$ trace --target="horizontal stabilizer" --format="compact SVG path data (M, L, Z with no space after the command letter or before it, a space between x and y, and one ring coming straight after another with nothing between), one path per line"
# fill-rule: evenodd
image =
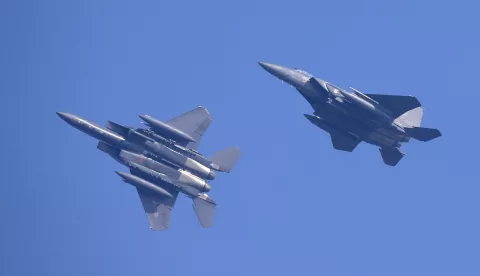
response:
M391 111L393 117L396 118L400 116L406 112L410 110L421 106L421 104L416 97L411 96L393 95L369 94L365 94L365 95L379 103L383 107L390 111Z
M213 169L215 169L219 171L227 172L231 172L231 171L238 161L241 155L241 150L237 147L231 147L220 151L216 153L211 157L209 159L213 164L211 165Z
M425 142L439 137L443 134L437 129L420 127L414 127L412 128L405 128L406 133L411 137L417 140Z
M399 148L380 148L380 152L382 157L385 164L392 166L396 166L398 162L402 159L405 154L398 149Z
M206 194L199 194L199 196L193 198L193 207L196 213L198 219L203 228L208 228L212 226L213 224L216 205L216 203L211 200Z
M111 130L116 133L122 136L122 137L126 137L129 133L130 128L129 128L113 122L111 121L107 121L106 126L107 129Z

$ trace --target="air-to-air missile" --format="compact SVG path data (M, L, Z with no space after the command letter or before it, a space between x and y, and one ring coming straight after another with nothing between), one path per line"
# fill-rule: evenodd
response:
M205 161L205 165L185 154L185 152L195 152L204 133L213 119L204 107L199 107L164 123L149 116L151 129L143 129L124 126L108 121L106 129L70 113L57 112L58 116L69 124L87 134L99 140L97 148L106 153L116 160L130 169L130 173L116 172L124 181L136 187L139 194L152 230L163 230L168 228L170 217L170 213L180 192L191 198L194 203L194 208L201 225L209 228L213 223L213 219L216 203L205 193L211 191L211 185L205 180L213 180L215 176L213 163L220 168L228 168L220 171L230 171L239 159L241 153L236 147L225 150L211 158L207 158L198 153Z
M161 136L172 137L170 138L176 141L183 141L188 143L191 142L196 142L196 140L188 134L163 122L152 117L148 115L139 115L140 118L145 121L146 125L147 123L153 131Z
M365 94L353 88L353 92L348 92L328 82L317 78L305 71L295 68L291 68L263 62L259 62L260 66L276 77L297 89L300 93L310 104L314 110L313 114L303 114L309 121L330 134L333 146L337 150L352 152L361 141L378 146L385 164L395 166L405 154L399 150L401 143L408 142L410 138L422 141L429 141L442 135L438 129L420 127L423 116L423 109L418 99L412 96Z
M174 196L164 189L144 179L131 174L126 173L117 171L116 172L125 182L130 184L140 189L145 191L150 192L158 196L163 197L174 198L172 197Z

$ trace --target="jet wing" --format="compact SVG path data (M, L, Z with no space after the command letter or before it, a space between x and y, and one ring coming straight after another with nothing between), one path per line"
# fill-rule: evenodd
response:
M338 133L331 133L331 138L333 146L335 149L349 152L352 152L357 146L361 141L359 139L345 135Z
M171 212L176 200L178 195L178 191L173 190L169 191L173 196L173 198L160 197L139 189L137 188L138 193L149 222L151 230L159 231L167 229L169 225L170 221Z
M205 132L208 128L213 119L213 118L210 114L206 108L200 106L192 110L169 120L166 123L171 126L180 130L194 138L195 142L190 142L187 144L181 145L190 149L197 149L199 145L201 139Z

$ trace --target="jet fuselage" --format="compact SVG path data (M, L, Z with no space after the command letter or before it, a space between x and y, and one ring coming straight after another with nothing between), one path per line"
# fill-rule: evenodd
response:
M120 135L116 133L105 128L101 127L94 123L69 113L57 112L58 116L70 125L77 129L98 140L116 147L116 148L139 152L143 151L143 146L132 143Z
M129 168L130 173L116 171L123 181L135 187L152 230L159 231L168 229L172 211L179 193L185 194L193 200L193 208L202 227L207 228L212 227L216 204L206 193L210 191L212 187L206 181L215 179L215 173L211 170L212 166L208 167L190 157L185 152L196 152L203 135L208 128L213 119L206 108L200 106L164 122L145 115L140 116L150 125L151 129L144 129L124 126L108 120L104 128L70 113L57 112L58 116L73 127L99 140L97 148ZM219 151L209 158L210 163L218 165L219 171L230 173L240 157L241 153L238 147L230 147ZM163 142L168 141L168 143L156 142L157 138ZM178 143L181 147L176 147Z
M308 119L321 128L322 123L313 122L320 120L344 133L350 134L368 143L384 148L399 147L401 142L406 142L410 139L405 133L403 128L395 123L393 118L382 107L370 100L365 95L350 93L327 82L317 78L310 74L302 70L289 68L277 65L265 63L259 63L263 68L273 75L297 89L300 93L310 104L314 110L314 114L319 118L310 117Z
M140 133L132 129L130 133L131 137L135 137L133 142L126 138L108 129L103 128L89 121L72 114L58 112L57 114L65 121L72 126L94 138L99 140L120 150L125 150L129 152L144 154L159 160L167 162L173 165L183 166L199 176L206 179L211 180L215 179L215 173L210 169L194 160L168 148L161 144L148 140L149 138ZM171 167L164 165L165 170L166 169Z

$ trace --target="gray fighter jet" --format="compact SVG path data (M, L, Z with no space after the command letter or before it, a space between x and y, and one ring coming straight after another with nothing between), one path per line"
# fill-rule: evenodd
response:
M399 149L402 143L408 142L410 138L422 141L429 141L442 135L438 129L420 127L423 115L423 109L419 101L413 96L365 94L353 88L353 92L349 92L323 80L316 78L312 74L296 68L289 68L264 62L260 62L261 67L276 77L296 88L314 109L313 115L303 114L309 121L330 134L333 146L337 150L352 152L361 141L378 146L385 165L395 166L405 154Z
M215 173L211 170L230 172L238 160L241 154L237 147L229 148L218 153L211 158L205 157L193 149L197 147L212 118L204 107L199 107L164 123L148 116L153 121L149 122L151 129L146 129L127 127L108 121L106 129L77 116L67 113L57 112L58 116L69 124L87 134L99 140L97 148L108 154L117 161L129 168L130 173L116 172L124 181L136 187L152 230L164 230L168 228L170 221L170 215L178 194L182 193L193 199L193 206L202 227L208 228L212 226L216 203L205 193L210 191L211 187L207 180L215 179Z

